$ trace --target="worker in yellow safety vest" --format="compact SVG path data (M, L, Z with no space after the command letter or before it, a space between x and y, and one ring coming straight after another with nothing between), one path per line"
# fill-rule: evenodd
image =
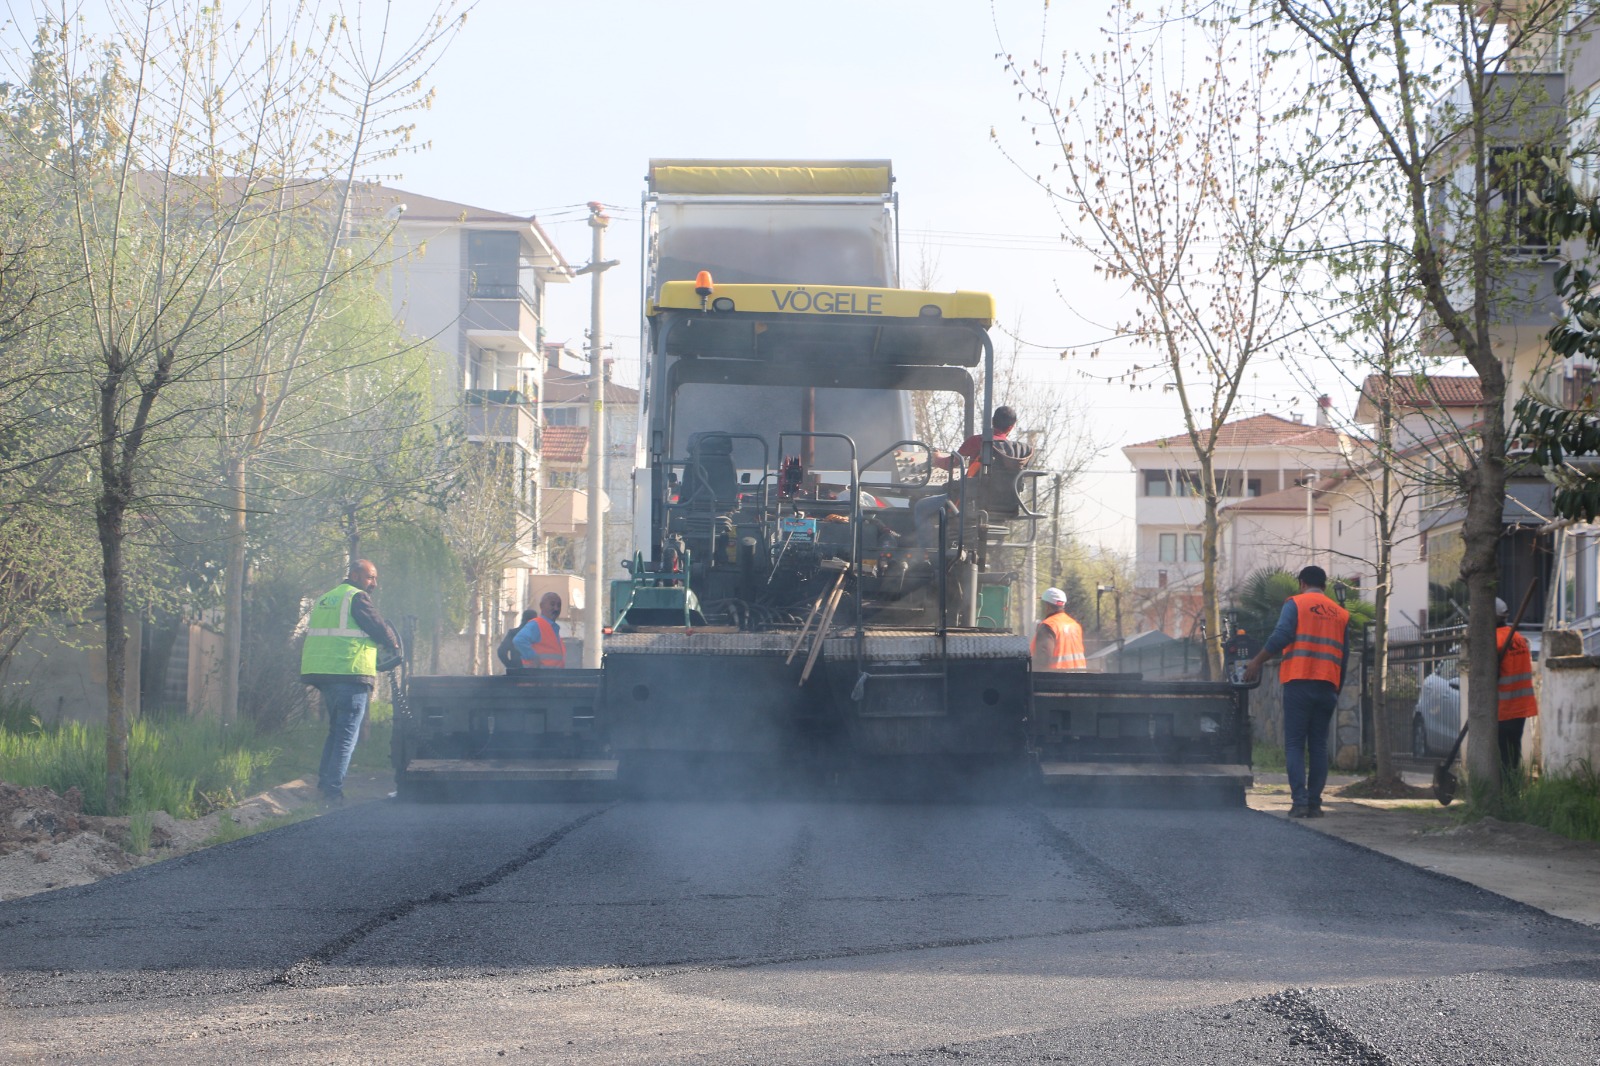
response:
M558 669L565 666L565 651L557 621L562 607L561 597L556 592L547 592L541 597L538 615L523 625L513 638L513 643L520 655L523 669Z
M1498 698L1498 744L1503 772L1508 775L1514 775L1520 768L1523 733L1528 718L1538 716L1538 705L1534 690L1532 653L1528 640L1506 624L1507 606L1504 601L1496 598L1496 609L1499 622L1496 638L1498 648L1502 649L1499 665Z
M315 600L308 620L301 660L301 682L319 689L329 724L319 769L319 790L325 802L336 803L343 800L342 786L376 682L381 647L386 660L399 660L399 640L375 608L370 593L377 587L378 575L375 565L365 559L354 561L344 582Z
M1061 589L1050 587L1040 596L1045 610L1036 629L1030 648L1034 670L1087 670L1082 626L1065 611L1066 596Z
M1299 593L1285 601L1278 623L1263 647L1245 666L1244 681L1254 683L1266 658L1283 652L1280 670L1285 758L1291 793L1290 818L1322 817L1322 793L1327 779L1329 735L1348 653L1347 632L1350 614L1325 594L1327 575L1321 567L1307 566L1298 573Z

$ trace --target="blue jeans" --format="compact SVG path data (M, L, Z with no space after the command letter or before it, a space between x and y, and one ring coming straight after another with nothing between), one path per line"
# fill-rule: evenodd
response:
M1303 807L1320 807L1329 767L1329 736L1338 694L1337 688L1327 681L1289 681L1283 685L1283 726L1286 767L1293 805ZM1306 764L1309 751L1309 772Z
M318 686L328 718L329 728L319 767L319 791L327 799L343 799L342 788L351 758L356 747L361 727L371 695L371 689L361 681L332 682Z

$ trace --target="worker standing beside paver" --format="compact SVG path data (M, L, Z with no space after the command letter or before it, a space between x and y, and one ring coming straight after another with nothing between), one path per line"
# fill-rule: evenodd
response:
M1065 611L1066 597L1061 589L1050 587L1040 596L1046 610L1038 623L1030 648L1034 670L1086 670L1087 666L1081 625Z
M541 597L538 616L525 623L513 637L513 643L520 656L523 669L559 669L565 666L565 652L557 621L563 604L558 593L548 592Z
M1533 685L1533 664L1529 641L1506 623L1507 604L1497 597L1495 604L1499 624L1496 635L1497 645L1500 649L1498 692L1498 743L1503 775L1512 779L1520 770L1522 740L1527 719L1538 715L1538 707Z
M399 663L399 641L373 604L370 594L377 586L378 576L375 564L361 558L352 564L345 581L316 600L310 614L301 662L302 682L319 690L328 720L328 733L320 761L318 787L325 802L342 802L344 780L377 679L380 646L385 650L384 658Z
M1348 654L1348 612L1325 594L1326 572L1315 565L1306 567L1298 573L1299 593L1285 601L1277 626L1261 650L1245 666L1244 681L1251 684L1258 679L1263 661L1281 651L1285 654L1280 666L1286 768L1291 792L1290 818L1322 817L1322 792L1327 779L1329 734Z

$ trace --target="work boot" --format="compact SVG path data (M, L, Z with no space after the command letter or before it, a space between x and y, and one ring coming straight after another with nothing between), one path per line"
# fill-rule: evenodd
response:
M1297 805L1292 805L1288 813L1287 817L1293 819L1299 819L1311 817L1310 810L1307 806L1295 804Z
M1312 818L1320 818L1324 816L1324 811L1321 804L1313 804L1308 806L1305 817Z

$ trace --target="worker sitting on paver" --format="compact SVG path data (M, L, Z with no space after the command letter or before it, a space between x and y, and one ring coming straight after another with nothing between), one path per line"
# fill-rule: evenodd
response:
M1325 594L1326 572L1318 566L1307 566L1298 573L1300 593L1286 600L1277 625L1261 650L1246 664L1243 681L1251 683L1258 679L1264 659L1284 651L1280 670L1285 758L1292 800L1289 818L1322 817L1322 792L1327 779L1329 734L1348 653L1348 612Z
M1082 626L1065 611L1066 596L1062 590L1052 587L1045 590L1041 597L1045 612L1038 623L1030 648L1034 670L1087 670Z
M1003 464L1002 476L1008 474L1014 478L1033 456L1032 448L1026 444L1011 441L1009 437L1017 421L1017 415L1010 406L1000 406L993 411L991 422L994 453L991 458ZM913 520L920 546L930 550L938 547L938 513L948 507L955 511L950 493L940 493L918 500L913 506ZM968 437L954 454L935 451L930 461L933 467L954 472L958 458L968 459L966 477L976 477L983 469L983 434L975 434Z

